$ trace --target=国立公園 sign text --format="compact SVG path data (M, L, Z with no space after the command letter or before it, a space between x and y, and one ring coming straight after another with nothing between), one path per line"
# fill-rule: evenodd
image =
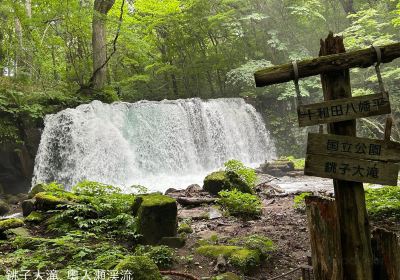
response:
M373 139L345 136L330 134L325 134L309 133L307 143L307 154L317 154L335 156L343 156L350 157L354 159L362 159L377 160L387 162L400 162L400 143L396 142Z
M298 119L300 127L309 126L317 124L330 123L377 115L387 114L391 112L390 103L386 93L380 93L378 94L374 94L362 96L340 99L326 101L324 102L298 106Z

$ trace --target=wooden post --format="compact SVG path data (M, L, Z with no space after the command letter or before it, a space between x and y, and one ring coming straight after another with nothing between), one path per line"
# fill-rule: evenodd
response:
M400 246L399 241L395 234L387 231L383 229L376 229L373 233L373 237L372 244L374 256L374 280L400 280Z
M366 209L364 189L362 183L338 180L334 180L335 197L337 209L338 219L340 227L343 264L343 279L368 280L372 280L372 254L369 224ZM321 75L322 86L325 100L331 100L351 97L351 91L349 69L344 70L328 72ZM343 43L343 39L330 33L325 41L321 40L320 56L333 54L344 53L345 49ZM356 120L345 121L329 124L328 129L329 133L343 135L356 136Z
M337 218L335 201L331 199L326 199L321 197L309 196L305 198L308 225L309 223L310 238L312 254L312 260L314 279L323 280L342 280L342 255L339 224Z

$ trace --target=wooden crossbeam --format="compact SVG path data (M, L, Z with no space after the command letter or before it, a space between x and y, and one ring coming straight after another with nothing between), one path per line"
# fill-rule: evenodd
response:
M375 50L371 48L364 49L350 52L329 55L297 62L299 75L299 78L301 78L318 75L326 72L343 70L356 67L363 68L371 66L377 62L377 56ZM258 71L254 74L257 87L261 87L281 83L287 82L294 79L293 65L290 63L266 68ZM400 57L400 43L395 43L379 47L382 55L381 63L387 63L392 61L395 59Z

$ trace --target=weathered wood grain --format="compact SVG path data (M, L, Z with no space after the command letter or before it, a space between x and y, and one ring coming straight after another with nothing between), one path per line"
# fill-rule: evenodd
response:
M298 106L298 116L299 126L301 127L327 123L337 122L378 115L387 114L391 113L390 102L386 94L373 94L369 95L347 98L326 101L324 102Z
M374 139L328 134L309 133L307 143L307 154L331 155L336 156L336 155L348 157L355 159L377 160L387 162L400 162L400 143L396 142Z
M384 163L379 161L357 160L346 157L335 156L317 155L307 154L306 159L304 173L305 175L351 181L360 182L372 183L386 185L396 186L400 165L393 163Z
M303 78L333 71L338 71L356 67L365 68L373 65L377 59L375 49L370 48L344 53L338 53L330 55L326 55L311 59L298 62L299 78ZM287 82L294 79L293 67L291 63L274 66L259 70L254 74L255 78L256 86L260 87L274 84ZM391 45L380 46L382 54L382 62L387 63L392 61L400 56L400 43L389 44Z
M313 196L309 196L305 198L307 218L309 227L312 256L312 260L314 279L325 280L342 280L343 275L342 266L342 255L340 229L339 223L337 217L335 200Z
M374 256L374 279L378 280L400 280L400 241L397 237L395 233L387 231L384 229L377 228L373 233L372 245Z

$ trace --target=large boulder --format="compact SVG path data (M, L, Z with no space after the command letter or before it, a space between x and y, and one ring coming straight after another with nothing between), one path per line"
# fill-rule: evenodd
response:
M60 205L64 205L68 203L68 201L57 197L53 195L43 192L39 192L41 193L36 194L34 198L35 198L35 204L34 206L36 210L44 211L53 210L57 209Z
M176 236L177 232L177 207L176 200L167 196L159 194L150 194L141 196L143 199L137 212L138 231L143 237L144 244L157 244L164 237Z
M28 195L29 198L32 198L37 194L41 192L45 192L44 184L38 184L34 186L30 191Z
M22 205L22 208L23 216L26 217L32 213L35 209L35 199L28 199L23 201L21 207Z
M0 220L0 240L5 239L6 239L6 236L5 231L11 229L22 227L24 224L24 223L21 219L15 218L9 218L11 219Z
M8 203L3 200L0 199L0 216L2 216L6 214L10 211L10 207L9 207Z
M129 271L131 274L131 279L140 280L161 280L162 277L157 266L150 258L143 256L126 256L120 263L116 265L114 269L118 271Z
M253 193L252 188L241 178L235 172L229 171L228 172L224 171L217 171L208 175L204 180L203 189L208 192L216 196L220 191L225 190L230 190L235 188L242 192L249 193Z
M262 172L270 175L280 177L280 176L284 176L286 173L291 172L295 170L293 162L289 160L285 159L279 159L271 162L267 162L262 165L261 166Z

